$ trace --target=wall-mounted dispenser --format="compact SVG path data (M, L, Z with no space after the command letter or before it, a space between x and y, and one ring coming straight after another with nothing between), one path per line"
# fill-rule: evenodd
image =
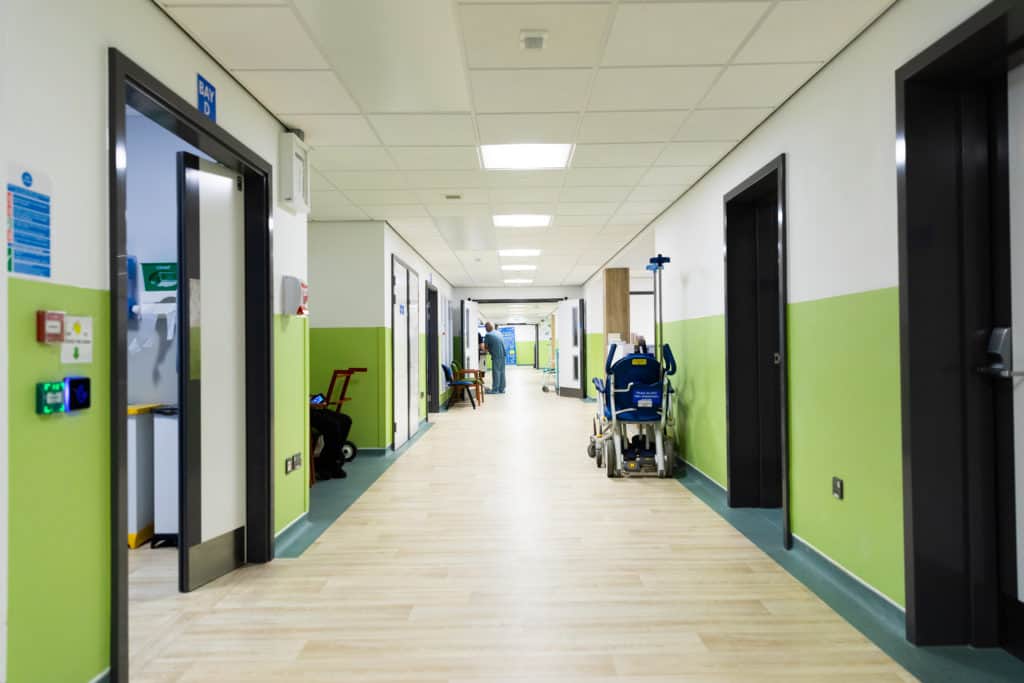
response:
M292 276L283 276L283 290L282 294L283 308L284 312L289 315L302 316L308 316L309 312L308 302L309 298L308 284L299 278Z
M302 131L294 132L281 133L279 140L279 162L276 170L279 180L279 202L285 208L294 214L309 214L311 207L309 153L310 147L304 143L300 136Z

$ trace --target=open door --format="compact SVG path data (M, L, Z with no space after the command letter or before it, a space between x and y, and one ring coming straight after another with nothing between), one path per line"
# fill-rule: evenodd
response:
M244 179L240 173L185 152L178 154L180 287L179 316L181 347L179 445L180 453L179 590L189 592L241 566L245 560L246 486L246 369L245 232Z
M440 395L439 366L441 361L440 354L440 332L444 326L445 312L439 304L439 297L437 289L431 286L426 286L426 293L425 309L427 377L427 406L428 412L440 412Z
M579 398L584 396L582 389L582 377L584 373L583 340L581 299L566 299L559 304L556 314L556 325L559 332L557 351L558 395Z
M408 439L410 428L408 407L410 400L410 369L409 326L410 314L408 310L408 269L400 262L393 258L392 267L393 301L392 310L393 424L393 448L398 450Z

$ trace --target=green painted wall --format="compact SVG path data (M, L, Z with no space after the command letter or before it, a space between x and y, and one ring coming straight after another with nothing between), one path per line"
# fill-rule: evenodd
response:
M275 314L274 327L274 501L274 529L276 534L308 510L308 469L310 463L309 442L309 348L308 319L300 317ZM303 467L285 476L284 460L296 453L302 453Z
M904 605L903 539L898 316L898 292L893 288L789 305L789 381L791 513L794 533L894 601ZM665 324L665 336L680 365L673 383L676 389L677 442L688 460L724 487L726 480L725 356L724 317L715 316ZM846 496L842 502L831 497L831 476L843 477Z
M516 341L516 355L517 365L522 366L533 366L534 358L535 342L531 341Z
M369 373L355 375L349 385L348 396L353 399L345 404L344 411L354 419L350 438L361 448L384 448L391 443L391 406L390 329L383 327L353 327L349 328L310 328L309 333L309 384L311 393L321 392L326 394L333 370L351 367L366 367Z
M539 360L539 366L542 368L550 367L552 362L552 354L551 339L546 340L542 340L538 342L539 348L538 352Z
M714 316L668 323L663 326L665 342L669 344L680 368L672 381L675 392L676 441L686 459L722 486L726 486L726 433L724 316Z
M898 305L898 290L894 288L789 305L789 367L792 512L793 532L901 605L905 604L904 585ZM844 501L831 496L831 477L844 478Z
M7 680L20 683L47 683L55 681L89 681L109 665L109 647L111 551L110 510L110 435L109 292L8 278L9 408L9 584ZM92 364L61 365L59 346L38 344L35 340L35 310L49 309L93 317L94 341ZM76 415L35 415L34 392L37 381L58 380L70 374L92 377L92 407Z
M605 377L604 368L604 356L605 350L603 333L588 333L585 340L586 346L586 372L582 380L582 385L585 391L585 395L592 398L596 398L596 391L592 383L592 377Z

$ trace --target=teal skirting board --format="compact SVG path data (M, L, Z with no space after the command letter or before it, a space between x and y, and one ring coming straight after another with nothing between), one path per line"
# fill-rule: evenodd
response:
M977 649L964 646L918 647L905 640L904 611L857 580L798 538L794 538L793 550L787 551L783 548L781 510L728 508L725 490L694 467L680 464L678 481L715 511L886 653L924 683L1024 682L1024 663L1000 649Z

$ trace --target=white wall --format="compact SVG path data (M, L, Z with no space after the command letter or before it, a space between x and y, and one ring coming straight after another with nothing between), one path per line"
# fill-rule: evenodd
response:
M665 269L665 318L670 321L720 314L724 311L722 204L724 195L779 154L787 153L788 214L789 302L798 302L895 286L898 280L895 144L895 70L988 2L984 0L902 0L773 115L654 223L657 250L674 259Z
M385 237L385 255L386 277L390 278L391 264L391 256L395 255L418 274L421 304L419 308L420 323L419 328L422 335L425 331L424 283L430 283L437 288L439 295L449 299L453 298L454 289L450 283L430 264L426 261L395 231L386 223L379 223L383 226ZM390 312L390 288L385 295L385 305ZM390 326L390 314L385 325Z
M91 0L87 2L40 2L33 0L4 0L6 26L16 27L7 35L5 100L18 106L4 106L3 148L9 160L32 166L49 175L53 182L53 282L99 289L108 289L107 130L107 47L114 46L187 101L195 103L196 73L201 73L217 87L218 123L239 140L276 167L280 125L151 3L138 0ZM274 276L284 273L304 276L306 219L281 209L274 202Z
M385 279L391 275L389 265L386 276L381 270L385 251L385 238L381 222L310 222L309 227L309 262L310 308L309 323L313 328L390 326L390 288Z

